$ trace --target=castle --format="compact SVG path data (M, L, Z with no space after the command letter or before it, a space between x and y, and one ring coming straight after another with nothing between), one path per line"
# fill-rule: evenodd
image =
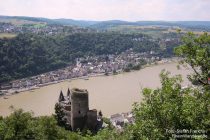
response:
M81 130L84 128L86 128L94 132L98 131L101 128L103 123L102 118L102 114L100 111L98 116L97 114L97 109L89 110L89 108L88 91L86 90L75 88L72 89L67 91L67 96L64 96L62 90L60 93L57 105L61 108L61 110L63 113L62 120L64 120L66 125L73 131Z

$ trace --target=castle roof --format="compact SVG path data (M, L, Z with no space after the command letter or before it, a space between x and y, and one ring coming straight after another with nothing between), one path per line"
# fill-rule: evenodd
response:
M75 98L84 98L82 97L87 98L88 98L88 91L83 89L82 89L75 88L71 89L71 98L77 97Z
M66 100L64 98L64 96L62 90L60 91L59 100L58 98L59 102Z
M76 94L87 94L89 92L87 90L83 89L74 88L72 89L71 90L72 95L73 93Z
M71 92L70 91L68 87L67 96L70 96Z

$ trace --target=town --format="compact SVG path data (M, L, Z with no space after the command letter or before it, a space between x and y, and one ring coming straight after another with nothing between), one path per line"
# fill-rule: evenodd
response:
M0 94L3 95L10 95L24 91L31 90L45 86L50 84L54 84L69 79L67 80L72 80L77 78L81 78L87 81L89 77L116 74L123 72L128 72L132 70L138 70L148 65L167 62L171 60L167 59L161 59L159 56L155 57L155 52L143 53L136 53L131 49L128 50L118 55L109 55L93 56L89 56L85 58L77 58L75 64L74 64L62 69L58 69L58 70L45 73L35 76L21 79L19 80L15 80L5 84L2 84L1 87Z

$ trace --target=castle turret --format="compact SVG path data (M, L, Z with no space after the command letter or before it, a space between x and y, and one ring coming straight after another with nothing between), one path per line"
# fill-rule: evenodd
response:
M58 101L60 102L65 100L64 97L62 90L61 90Z
M70 91L68 87L67 96L70 97L71 92Z
M87 113L89 109L88 96L88 92L89 91L85 90L75 88L71 90L71 121L72 125L71 123L72 130L74 130L74 131L78 129L82 130L85 125L87 117Z

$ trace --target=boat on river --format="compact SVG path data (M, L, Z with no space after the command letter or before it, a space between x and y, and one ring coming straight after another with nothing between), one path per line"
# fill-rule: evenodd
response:
M2 97L5 99L8 99L8 97L6 96Z

